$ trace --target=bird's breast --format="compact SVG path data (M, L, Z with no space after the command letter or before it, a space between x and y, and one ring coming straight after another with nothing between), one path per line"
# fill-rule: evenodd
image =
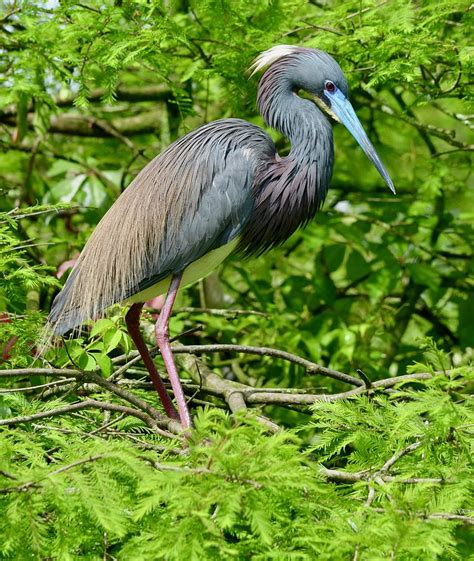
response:
M193 262L184 269L180 289L192 284L204 278L208 275L224 261L234 250L238 243L238 239L233 239L232 241L209 252L199 259ZM167 292L171 281L172 276L171 274L154 285L126 299L122 304L129 305L136 303L142 303Z

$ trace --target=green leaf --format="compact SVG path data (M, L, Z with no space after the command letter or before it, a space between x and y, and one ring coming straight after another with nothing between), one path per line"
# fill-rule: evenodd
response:
M104 377L110 376L113 372L113 363L110 357L106 355L97 353L93 353L94 358L98 366L99 366Z
M474 294L472 291L466 299L460 303L459 312L459 334L463 347L474 347Z
M86 352L82 352L75 357L75 362L79 368L85 371L93 371L97 365L95 356L91 353Z
M112 330L106 332L103 338L105 349L105 353L108 354L119 346L122 339L122 331L118 329Z
M435 289L440 285L441 281L441 276L439 272L432 266L427 265L422 263L418 263L414 264L408 264L407 269L410 275L415 282L424 286Z
M97 320L94 324L90 334L91 338L96 336L101 335L110 329L117 329L116 324L112 320L105 318Z
M346 268L348 279L351 281L356 281L360 279L366 275L371 271L371 268L364 258L361 253L353 249L349 254L348 258L346 262Z
M11 416L12 416L12 412L10 408L4 401L4 400L2 396L0 396L0 418L7 418Z
M29 97L26 92L22 91L18 92L17 113L17 136L16 140L19 144L27 133L28 127L28 107Z
M344 259L346 248L343 244L335 244L325 247L323 251L324 258L330 272L336 271L341 265Z

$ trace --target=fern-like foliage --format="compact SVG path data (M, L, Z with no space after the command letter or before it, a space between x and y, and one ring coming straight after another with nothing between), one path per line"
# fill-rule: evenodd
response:
M474 373L468 368L435 373L427 380L408 385L401 384L388 396L361 397L314 405L311 421L296 431L283 430L273 435L247 413L233 418L218 409L204 409L196 416L196 427L187 446L152 434L137 423L118 418L111 433L101 427L99 413L81 413L81 417L58 417L1 433L0 505L4 515L0 519L0 528L4 541L0 559L24 559L28 557L68 559L114 557L118 559L302 559L343 560L356 554L369 559L466 559L467 524L472 524L472 438L473 412L467 393ZM5 401L12 415L30 415L46 409L44 404L34 407L29 401L12 395ZM56 408L62 401L55 401L47 407Z
M474 298L472 274L473 223L472 188L472 32L474 11L466 0L330 0L164 2L159 0L29 2L5 0L1 12L0 133L0 560L288 560L462 560L472 558L472 410L471 406ZM398 195L390 196L348 133L335 126L336 162L329 198L315 221L281 248L248 264L235 259L222 269L220 290L191 288L179 297L170 328L183 345L219 344L278 348L297 355L298 361L229 351L177 359L196 425L188 442L170 431L142 365L130 362L132 347L120 310L82 330L79 337L49 351L42 362L34 361L39 332L60 284L55 273L75 259L97 222L141 168L179 136L209 120L232 116L263 124L255 109L256 79L248 79L245 70L260 51L283 42L325 49L339 61L351 84L351 100L394 180ZM247 411L229 415L229 393L237 388L247 399ZM319 365L352 375L355 391L336 379L322 377ZM277 397L301 395L301 402L258 401L266 389ZM280 154L288 152L287 140L274 136ZM143 314L144 333L153 333L150 314ZM302 368L302 358L318 364ZM306 398L315 395L311 409Z

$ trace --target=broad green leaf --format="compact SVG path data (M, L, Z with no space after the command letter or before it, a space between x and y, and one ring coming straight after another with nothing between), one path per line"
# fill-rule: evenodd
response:
M106 332L103 338L105 349L106 354L117 348L119 346L122 339L122 331L118 329L114 330L110 330Z
M421 263L416 263L414 264L408 264L407 269L409 273L413 280L417 283L434 289L438 287L441 281L441 276L434 266L429 265Z
M324 248L324 258L326 262L330 272L336 271L341 265L345 256L346 248L343 244L338 244L336 245L331 245Z

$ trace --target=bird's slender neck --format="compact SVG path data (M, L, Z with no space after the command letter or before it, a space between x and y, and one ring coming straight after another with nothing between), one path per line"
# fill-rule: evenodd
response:
M333 159L333 140L331 123L315 104L298 96L296 92L299 88L291 76L291 66L286 65L280 69L273 67L265 73L260 83L257 102L261 113L266 123L290 139L292 151L285 157L281 158L276 155L271 161L265 161L255 181L254 200L254 208L247 225L243 232L240 249L249 254L262 252L284 242L291 234L311 220L325 199L332 171Z
M297 92L301 86L295 82L291 75L291 67L286 66L281 70L267 71L260 82L257 101L259 109L267 125L277 130L291 141L291 150L287 158L291 160L297 160L303 165L308 162L318 162L317 178L318 188L326 192L331 175L333 160L333 146L332 127L330 122L323 112L312 102L298 96Z

